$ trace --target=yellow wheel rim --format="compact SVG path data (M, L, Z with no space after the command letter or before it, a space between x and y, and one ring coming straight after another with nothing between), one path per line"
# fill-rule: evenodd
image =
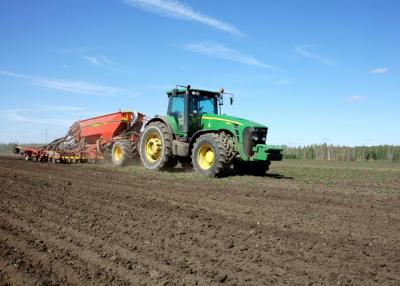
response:
M160 137L157 133L153 132L155 133L150 133L147 138L145 144L145 154L148 161L153 162L157 161L160 157L161 153L162 142Z
M114 158L116 161L120 161L122 157L122 148L118 145L116 145L114 149Z
M198 164L202 169L206 170L212 167L212 164L213 166L215 156L214 151L210 145L204 145L200 147L197 154L197 160Z

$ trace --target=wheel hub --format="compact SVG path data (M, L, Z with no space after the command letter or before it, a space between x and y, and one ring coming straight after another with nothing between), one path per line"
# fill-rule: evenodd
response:
M198 164L202 169L206 170L212 167L213 163L214 163L215 155L214 151L211 146L207 145L203 145L205 146L201 146L198 151L198 157L197 155L198 161L197 159Z
M158 134L150 134L147 139L146 142L146 150L145 148L146 153L146 157L149 161L153 162L157 160L160 156L162 144L162 142Z
M114 158L116 161L120 161L122 157L122 151L121 147L117 145L114 150Z

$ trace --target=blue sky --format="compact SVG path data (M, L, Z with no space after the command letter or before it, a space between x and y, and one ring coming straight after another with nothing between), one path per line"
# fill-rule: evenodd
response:
M223 112L260 122L268 126L270 143L294 146L317 143L352 145L400 144L399 112L400 102L400 28L400 1L319 1L207 1L173 0L39 1L0 1L0 142L44 142L46 128L49 140L63 135L70 124L76 120L119 110L134 109L151 116L166 113L167 98L164 91L178 84L190 84L194 87L217 90L222 87L236 95L234 106L225 105Z

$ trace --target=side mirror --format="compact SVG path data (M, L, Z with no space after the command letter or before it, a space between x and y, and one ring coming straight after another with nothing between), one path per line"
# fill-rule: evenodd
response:
M234 99L232 95L230 98L230 105L233 105Z

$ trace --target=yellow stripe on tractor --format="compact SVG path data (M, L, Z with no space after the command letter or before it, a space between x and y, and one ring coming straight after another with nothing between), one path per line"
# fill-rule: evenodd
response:
M221 118L217 118L213 117L203 116L202 119L214 120L227 122L239 125L243 125L244 124L236 121L235 121L227 119Z

